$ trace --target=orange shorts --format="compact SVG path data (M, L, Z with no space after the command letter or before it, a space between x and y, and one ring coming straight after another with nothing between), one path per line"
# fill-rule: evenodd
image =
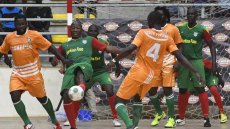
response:
M151 89L151 85L147 84L145 84L142 82L137 81L131 78L126 76L118 90L116 95L121 98L127 100L128 100L137 94L141 97L141 99L145 96L146 92L147 94L150 89Z
M35 75L29 77L23 78L18 75L14 74L11 75L10 84L10 92L18 90L28 91L32 96L41 98L42 97L46 96L46 94L44 86L44 81L41 73L39 73Z

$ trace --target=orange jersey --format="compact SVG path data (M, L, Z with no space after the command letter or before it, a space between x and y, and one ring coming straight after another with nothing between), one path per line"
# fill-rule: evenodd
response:
M50 47L51 43L46 39L38 32L37 31L27 30L27 32L23 35L17 35L16 32L9 33L5 38L3 43L0 48L0 52L6 54L7 54L9 50L11 50L13 59L14 65L13 73L18 75L21 77L29 77L35 75L40 72L40 65L39 54L38 49L43 50L43 51L48 49Z
M154 80L160 78L161 70L163 62L164 56L166 53L170 53L178 49L170 36L168 36L166 32L162 30L148 29L141 29L137 34L132 44L136 45L138 48L137 50L135 63L131 69L130 70L127 76L128 76L140 82L142 82L146 84L153 84Z
M172 36L172 40L173 39L175 44L178 44L183 42L183 40L180 34L179 29L175 26L171 24L166 24L162 29L167 32L167 33L171 38Z

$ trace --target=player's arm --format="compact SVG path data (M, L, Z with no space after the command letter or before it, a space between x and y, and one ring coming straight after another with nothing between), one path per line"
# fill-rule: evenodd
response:
M55 56L51 62L52 67L53 66L57 66L58 64L59 59ZM58 49L57 49L59 53L61 53L62 56L66 57L65 54L65 53L61 44Z
M113 53L118 54L121 52L120 49L116 48L118 47L107 45L101 42L95 38L92 39L92 44L93 48L94 48L101 51L105 51L109 53Z
M4 56L4 60L5 64L6 64L11 68L12 67L12 63L10 59L7 54L8 54L9 49L10 51L10 46L9 45L6 41L7 38L8 40L8 36L6 36L4 40L2 45L0 47L0 59L3 55Z
M212 58L212 71L215 75L217 71L216 56L216 50L215 45L212 39L211 38L210 33L206 30L204 30L203 33L203 38L204 40L207 44L209 46Z

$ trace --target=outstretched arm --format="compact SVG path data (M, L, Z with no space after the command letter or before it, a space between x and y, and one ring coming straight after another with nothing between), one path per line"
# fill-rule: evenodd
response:
M118 61L132 53L133 51L137 49L137 46L133 44L130 44L129 46L121 50L121 52L118 56L113 59L113 60L117 62Z
M175 55L175 56L180 63L194 73L199 81L203 83L204 83L204 81L202 77L201 77L199 73L191 64L181 53L179 50L177 50L171 53L174 55Z

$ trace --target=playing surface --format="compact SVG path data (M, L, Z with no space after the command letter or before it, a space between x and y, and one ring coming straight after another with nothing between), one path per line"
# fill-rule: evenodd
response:
M212 126L211 128L204 128L203 125L203 120L201 119L194 120L189 119L189 121L187 118L186 125L184 126L178 126L175 128L182 129L195 129L193 128L200 129L229 129L230 122L228 120L228 122L224 124L220 124L219 121L220 120L213 119L211 120ZM84 122L78 122L78 129L125 129L124 123L123 125L122 123L122 127L116 127L116 128L112 126L112 120L96 120L98 121ZM0 116L0 129L23 129L22 125L23 125L22 121L18 118L1 118ZM32 121L35 126L36 129L53 129L50 123L48 122L46 117L37 117L35 118L31 118ZM149 120L141 120L140 123L139 129L164 129L164 125L166 121L167 120L163 120L161 121L159 126L155 127L151 127L150 124L151 121ZM66 126L62 128L65 129L70 129L70 127Z

